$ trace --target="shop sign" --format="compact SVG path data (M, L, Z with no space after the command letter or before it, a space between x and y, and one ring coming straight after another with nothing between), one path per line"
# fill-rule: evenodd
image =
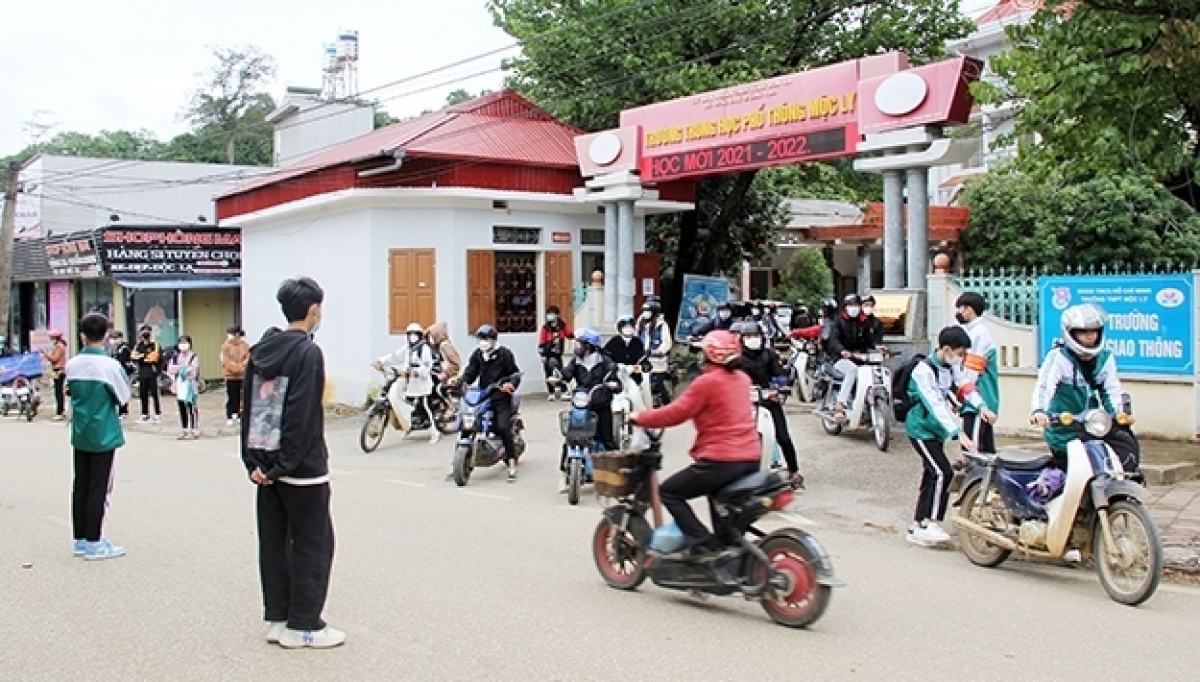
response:
M93 237L89 235L83 238L68 238L61 240L48 241L43 245L47 263L52 275L66 279L83 278L95 278L101 276L99 258Z
M571 243L571 232L566 232L556 231L552 233L552 242L556 244L567 244Z
M241 276L241 231L208 229L106 228L102 235L102 258L107 274L113 278L175 278L190 276L215 279L233 279Z

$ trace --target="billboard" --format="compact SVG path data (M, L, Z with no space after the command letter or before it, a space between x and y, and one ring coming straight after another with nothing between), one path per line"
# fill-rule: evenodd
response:
M1195 374L1195 280L1193 274L1177 275L1070 276L1039 278L1039 357L1044 357L1061 335L1060 322L1061 312L1070 306L1083 303L1095 303L1104 309L1109 315L1104 341L1122 373L1173 374Z
M677 339L685 339L710 322L716 314L716 309L720 304L729 300L730 290L729 282L725 278L685 274L683 284L683 293L675 335Z
M241 273L241 234L238 230L157 228L124 228L110 227L105 229L101 237L101 254L106 274L115 279L173 279L193 277L208 279L237 279Z

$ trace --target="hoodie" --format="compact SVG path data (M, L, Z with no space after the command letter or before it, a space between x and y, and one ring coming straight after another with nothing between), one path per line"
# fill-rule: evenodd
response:
M259 467L270 481L321 483L328 475L328 452L324 438L324 418L322 402L325 384L324 358L320 349L304 331L271 328L251 350L243 392L244 412L250 418L243 419L241 442L242 457L248 473ZM279 427L279 450L268 451L248 447L248 439L255 415L256 389L264 388L261 382L274 380L282 377L288 378Z
M424 331L429 343L440 357L442 361L441 370L448 379L458 376L462 369L461 356L449 339L447 324L445 321L438 321Z

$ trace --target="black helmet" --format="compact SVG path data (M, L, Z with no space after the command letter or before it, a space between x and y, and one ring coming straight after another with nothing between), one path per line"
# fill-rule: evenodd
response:
M635 317L627 315L621 317L616 324L616 329L619 334L621 328L626 326L633 327L635 326Z
M836 301L832 298L827 297L822 299L819 304L819 309L828 315L832 315L836 313L839 307Z
M498 335L496 329L490 325L484 324L479 327L475 335L478 339L497 339Z
M844 296L843 301L843 306L853 305L857 305L861 304L861 300L858 294L854 293L849 293Z
M661 314L662 310L662 306L657 297L651 297L645 301L642 307L643 312L650 312L655 315Z
M751 320L743 323L739 331L742 336L753 335L762 336L763 334L762 326L756 321Z

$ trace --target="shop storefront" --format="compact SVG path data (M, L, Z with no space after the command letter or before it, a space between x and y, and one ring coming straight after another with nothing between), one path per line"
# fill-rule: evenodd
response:
M104 279L99 262L96 241L99 230L90 230L16 242L14 248L11 329L14 345L23 350L47 346L48 332L53 329L63 332L72 351L79 350L75 323L82 308L78 295L79 286L85 284L94 297L107 295L110 302L113 296L112 283Z

